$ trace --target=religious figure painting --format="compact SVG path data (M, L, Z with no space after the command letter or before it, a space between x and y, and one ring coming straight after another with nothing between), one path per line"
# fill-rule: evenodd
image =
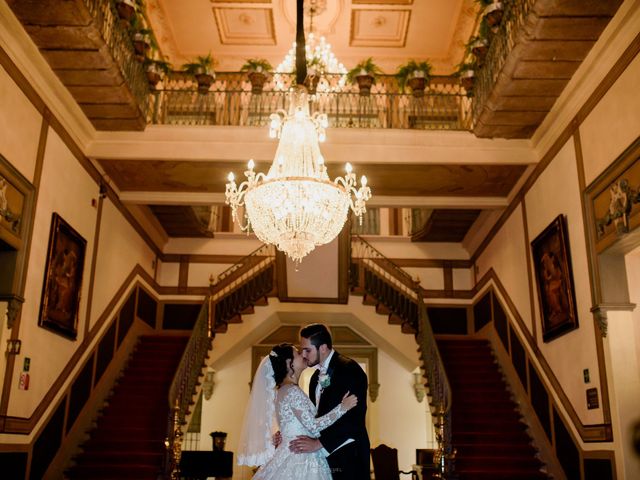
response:
M78 314L86 245L86 240L56 213L53 213L51 230L50 234L39 320L39 325L52 330L71 339L75 339L77 335Z
M542 323L542 336L544 342L548 342L578 327L578 322L571 267L569 246L565 218L560 214L550 225L531 242Z

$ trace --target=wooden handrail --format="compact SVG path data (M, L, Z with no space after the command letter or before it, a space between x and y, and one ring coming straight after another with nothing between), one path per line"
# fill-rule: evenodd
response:
M452 395L449 382L429 320L426 306L424 302L424 291L417 280L413 280L410 275L359 236L353 236L354 242L352 251L357 253L357 257L351 260L360 268L359 277L364 277L364 281L358 286L411 326L415 334L416 341L419 346L420 357L426 376L431 399L431 412L437 428L437 437L439 444L438 457L442 475L446 476L453 471L454 450L452 443ZM407 309L407 302L411 303Z

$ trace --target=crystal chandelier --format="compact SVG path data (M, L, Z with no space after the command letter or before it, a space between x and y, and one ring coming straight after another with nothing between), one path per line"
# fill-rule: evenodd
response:
M243 231L253 230L261 241L274 245L286 254L295 262L299 262L317 246L329 243L339 234L345 223L350 208L360 219L366 211L366 203L372 195L366 177L362 176L359 188L350 163L346 164L346 175L331 181L319 145L325 138L325 130L328 123L326 114L316 113L310 114L308 93L303 84L306 77L305 42L302 26L302 0L297 1L296 86L290 92L289 112L281 110L271 115L270 138L280 138L273 162L267 174L254 172L254 160L248 161L248 169L244 172L246 179L237 186L233 172L229 174L225 195L227 204L231 206L233 219L238 223ZM244 220L239 219L239 210L244 206Z
M255 173L253 160L248 161L248 169L244 173L247 179L237 187L233 173L229 174L226 190L226 203L231 206L233 218L246 231L251 227L261 241L274 245L297 263L317 246L331 242L342 231L350 207L359 219L366 211L366 202L372 196L366 177L362 176L359 189L350 163L346 164L346 175L330 181L318 141L324 141L327 122L326 114L310 114L306 87L298 85L291 91L289 112L281 110L271 115L270 137L280 139L274 160L267 174ZM241 205L245 207L246 224L239 220L238 210Z

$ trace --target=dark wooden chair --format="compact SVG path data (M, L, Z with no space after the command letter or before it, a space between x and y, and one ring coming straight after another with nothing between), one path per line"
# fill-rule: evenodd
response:
M416 468L420 471L422 480L428 480L438 477L434 477L435 474L439 473L439 467L433 463L435 450L431 449L416 449Z
M371 455L373 466L375 480L400 480L400 474L411 475L412 480L417 480L417 472L413 470L406 472L399 469L397 449L389 447L384 444L382 444L371 450Z

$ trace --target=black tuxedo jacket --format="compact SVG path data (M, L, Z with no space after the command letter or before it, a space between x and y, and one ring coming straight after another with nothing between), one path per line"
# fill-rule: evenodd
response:
M330 453L343 443L349 438L355 439L356 446L363 458L369 460L370 445L365 423L368 383L366 374L357 362L335 351L327 369L327 373L330 378L330 385L323 390L320 396L320 403L317 407L317 417L321 416L329 412L340 403L346 392L350 392L358 397L358 404L333 424L322 431L319 439L325 449ZM316 388L318 383L319 369L312 376L309 389L309 394L312 401L316 405Z

